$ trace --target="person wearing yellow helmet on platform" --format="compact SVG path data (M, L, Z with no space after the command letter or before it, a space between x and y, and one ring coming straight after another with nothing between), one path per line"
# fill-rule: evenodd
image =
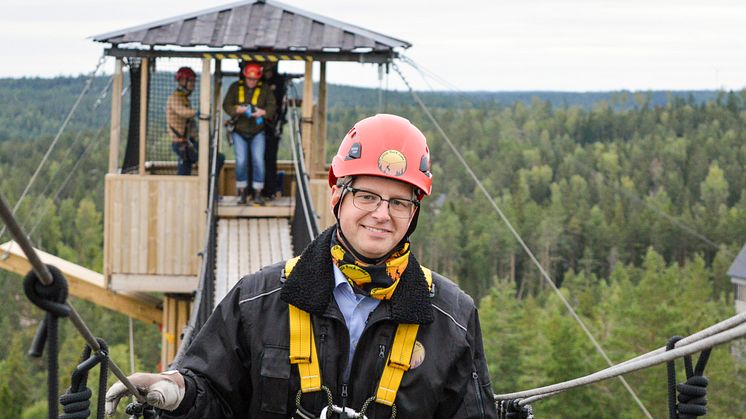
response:
M363 414L368 418L497 418L482 342L477 310L472 299L446 278L420 265L410 248L409 236L415 230L422 200L432 192L431 158L424 134L407 120L398 116L381 114L361 120L347 133L331 165L328 178L331 189L330 206L338 222L315 238L298 258L272 265L242 279L218 306L186 352L177 369L165 373L136 375L134 383L170 418L318 418L331 411ZM107 392L107 411L111 412L127 389L118 383Z

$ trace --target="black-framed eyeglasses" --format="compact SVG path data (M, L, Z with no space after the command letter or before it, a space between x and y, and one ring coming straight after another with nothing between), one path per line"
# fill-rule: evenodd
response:
M343 187L352 193L353 197L353 205L358 209L371 212L376 211L384 201L388 202L388 208L390 216L397 218L408 218L412 216L413 211L421 204L417 201L401 198L394 198L384 199L379 195L373 192L348 186Z

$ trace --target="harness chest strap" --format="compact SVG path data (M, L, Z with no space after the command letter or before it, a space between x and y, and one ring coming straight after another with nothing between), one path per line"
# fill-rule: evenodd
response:
M301 382L301 390L304 393L321 390L321 378L310 314L292 305L289 305L290 343L290 363L298 365ZM376 394L376 402L389 406L393 406L404 372L409 371L411 358L419 327L419 324L398 324L390 354L381 377ZM298 261L299 257L287 260L283 276L287 278ZM421 267L429 288L432 284L432 272L425 267Z
M253 96L252 94L251 104L256 107L259 97L261 90L262 83L261 80L253 90ZM238 95L238 101L240 105L243 105L245 101L245 90L243 81L239 82Z

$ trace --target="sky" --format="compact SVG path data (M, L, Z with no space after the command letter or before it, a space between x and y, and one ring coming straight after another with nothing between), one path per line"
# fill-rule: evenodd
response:
M403 53L425 70L426 76L403 64L407 78L416 89L511 91L549 90L560 91L739 89L746 87L746 0L477 0L460 2L437 0L283 0L287 4L408 41L414 45ZM105 45L91 41L91 36L226 4L232 1L182 0L25 0L5 0L0 8L0 77L48 77L89 73L96 65ZM332 83L398 89L405 87L394 72L379 82L377 68L372 65L329 63L328 80ZM302 72L301 66L282 64L280 71ZM104 67L107 72L113 72L113 63L110 58Z

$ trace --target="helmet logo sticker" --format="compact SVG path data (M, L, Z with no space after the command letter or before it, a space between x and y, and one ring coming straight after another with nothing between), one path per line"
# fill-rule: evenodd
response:
M405 156L397 150L387 150L381 154L378 160L378 168L383 174L391 176L401 176L405 173L407 166L407 162Z
M418 341L416 341L414 346L413 351L410 362L410 369L414 369L421 365L425 358L425 349L423 345Z

